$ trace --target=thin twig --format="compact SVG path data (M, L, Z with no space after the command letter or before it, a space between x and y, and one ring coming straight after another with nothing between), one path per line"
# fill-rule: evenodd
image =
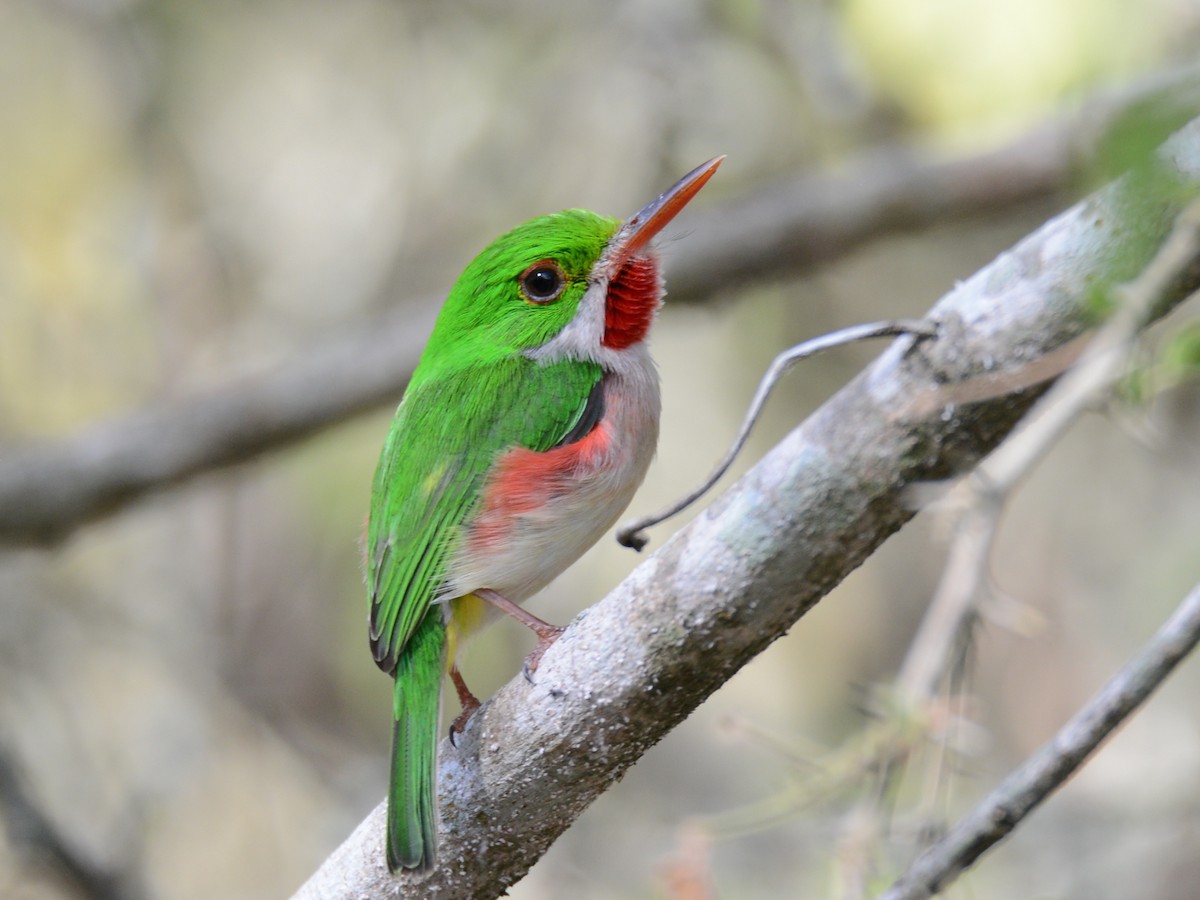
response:
M741 425L729 449L706 479L696 488L664 509L624 525L615 533L619 544L641 551L650 539L643 533L646 529L663 522L686 509L708 492L726 472L744 446L770 395L777 383L796 363L832 348L870 339L911 335L927 338L937 337L937 323L921 320L891 320L847 327L803 342L777 355L762 378Z
M941 891L991 847L1008 835L1027 815L1077 771L1090 755L1135 711L1200 642L1200 584L1185 599L1148 644L1045 745L1003 781L1000 786L959 823L946 836L922 854L883 896L883 900L924 900Z
M954 648L975 607L975 601L984 582L991 553L1000 506L995 495L981 493L959 517L954 527L954 535L940 581L920 626L910 645L896 681L897 692L903 702L915 707L922 705L935 696L948 670Z

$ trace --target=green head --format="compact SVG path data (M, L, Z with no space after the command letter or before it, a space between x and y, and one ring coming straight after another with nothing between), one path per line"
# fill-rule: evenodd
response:
M495 240L467 266L445 302L425 357L461 357L463 362L475 362L496 356L507 357L543 345L560 333L574 318L587 291L593 270L620 222L586 210L575 209L536 218L521 225Z
M533 219L498 238L469 264L453 288L441 312L419 368L422 376L521 355L543 361L575 359L605 363L616 353L640 342L646 335L663 294L656 256L649 250L649 242L715 172L723 157L716 158L693 171L625 222L577 208Z

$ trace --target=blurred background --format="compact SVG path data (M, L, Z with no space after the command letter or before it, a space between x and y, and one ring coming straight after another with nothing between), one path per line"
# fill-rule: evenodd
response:
M1079 109L1083 99L1191 61L1200 47L1198 0L842 0L455 3L0 0L0 450L60 439L151 404L171 404L301 358L326 337L396 310L427 330L430 304L486 242L524 218L573 205L625 216L709 156L730 157L666 242L666 264L703 211L802 172L846 171L870 149L900 142L931 158L978 155L1016 140L1037 122ZM371 475L398 392L382 406L237 467L211 472L136 502L49 545L0 547L0 897L287 897L384 795L391 686L368 655L360 553ZM809 796L808 779L844 762L860 739L873 687L892 678L940 574L947 537L938 517L921 516L647 756L570 829L512 893L517 899L679 896L688 879L728 898L848 896L846 868L869 872L877 888L901 870L912 842L855 844L851 789ZM965 687L972 726L942 774L931 826L951 821L1058 727L1154 630L1196 579L1200 547L1200 392L1185 383L1118 414L1087 416L1041 466L1007 513L992 571L1002 611L980 628ZM922 314L940 295L1089 188L1067 177L1058 188L1001 211L891 232L787 280L755 282L664 311L652 337L666 402L659 457L630 513L648 513L695 485L724 449L766 364L790 343L860 320ZM950 892L959 897L1193 898L1200 879L1200 668L1193 661L1078 777ZM741 464L751 462L869 360L876 349L861 346L804 364L776 395ZM607 539L530 605L541 616L564 623L625 576L639 558ZM484 698L517 672L531 638L505 621L476 641L463 669ZM897 799L900 821L920 786Z

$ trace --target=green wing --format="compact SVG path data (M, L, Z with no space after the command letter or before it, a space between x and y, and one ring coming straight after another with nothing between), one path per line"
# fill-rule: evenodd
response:
M442 585L456 539L478 501L493 462L504 450L519 446L541 452L582 436L578 428L595 424L602 371L598 365L571 361L542 366L521 356L482 367L469 367L411 383L392 423L375 476L368 532L368 574L371 599L370 639L376 662L389 673Z

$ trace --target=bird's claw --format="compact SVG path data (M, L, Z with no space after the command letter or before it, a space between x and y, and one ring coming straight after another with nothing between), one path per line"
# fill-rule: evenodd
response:
M477 699L472 703L465 703L462 710L451 724L448 735L451 745L457 749L458 747L458 738L463 732L471 717L481 705Z
M548 626L537 631L539 639L538 643L525 659L522 669L522 673L526 681L532 685L536 684L534 677L543 655L550 646L555 643L565 630L565 626Z

